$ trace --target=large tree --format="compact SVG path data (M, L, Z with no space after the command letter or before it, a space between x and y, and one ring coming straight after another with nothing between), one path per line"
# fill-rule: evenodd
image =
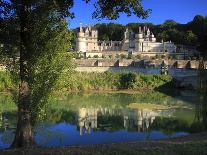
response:
M73 17L73 13L70 12L70 9L73 5L73 0L0 0L0 21L10 20L12 17L16 22L16 33L19 39L18 45L19 57L19 80L20 78L19 87L19 91L17 100L18 110L18 119L16 132L14 141L12 145L14 147L31 147L34 143L32 127L45 104L48 96L52 89L52 87L65 65L59 62L66 61L67 55L63 53L70 47L67 44L68 37L69 35L66 29L67 26L65 20L66 17ZM139 17L146 18L150 12L150 10L144 10L142 6L141 0L98 0L94 1L86 0L82 0L88 3L93 3L95 10L93 14L93 18L103 18L114 19L118 18L121 12L125 13L129 16L133 14ZM7 43L2 41L1 44L6 45Z

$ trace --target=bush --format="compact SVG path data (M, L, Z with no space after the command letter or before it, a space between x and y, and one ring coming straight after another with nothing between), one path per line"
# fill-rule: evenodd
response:
M161 55L161 57L163 60L166 56L165 55Z
M171 60L173 59L172 56L168 56L168 59Z
M150 58L153 60L155 60L155 57L153 56Z
M99 58L99 56L97 55L92 56L95 58Z
M126 74L122 74L120 77L120 84L121 88L126 89L131 89L135 88L136 78L136 74L134 73L128 73Z
M132 59L132 57L133 57L131 53L129 53L127 59Z
M141 55L139 53L136 57L137 59L141 59Z
M108 72L100 73L94 72L90 73L84 72L72 72L74 73L67 74L63 74L57 82L57 84L56 89L62 91L64 88L64 90L73 91L77 91L98 90L107 90L128 89L134 89L147 88L152 89L165 85L170 87L172 86L168 84L173 80L170 76L166 75L150 75L146 74L128 73L122 73Z
M121 57L120 56L119 54L116 54L116 57L117 59Z
M122 54L120 55L121 59L125 59L126 57L126 55L124 54Z
M158 59L160 59L162 57L158 54L156 54L155 58Z

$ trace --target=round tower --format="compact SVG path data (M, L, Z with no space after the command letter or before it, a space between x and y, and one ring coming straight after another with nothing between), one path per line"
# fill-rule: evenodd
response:
M153 32L150 36L150 41L155 42L156 42L156 37L155 39Z
M84 31L83 28L83 26L81 22L80 24L80 33L79 31L78 36L76 40L76 50L79 52L86 52L87 50L87 44Z

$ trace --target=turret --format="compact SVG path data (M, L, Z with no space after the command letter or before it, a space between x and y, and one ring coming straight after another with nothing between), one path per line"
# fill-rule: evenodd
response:
M148 27L147 32L147 36L150 36L150 31Z
M127 28L124 34L125 34L124 37L125 35L125 40L129 39L129 29Z
M83 32L83 26L81 22L80 25L80 32Z
M150 41L155 42L156 42L156 38L155 38L153 33L151 33L150 37Z
M90 33L92 30L92 26L90 24L88 28L89 30Z
M143 32L141 27L139 27L139 32L140 33L136 34L136 39L138 39L138 41L143 41Z
M85 37L88 37L89 35L89 28L87 27L85 31Z
M96 30L92 30L91 32L92 38L98 38L98 31Z

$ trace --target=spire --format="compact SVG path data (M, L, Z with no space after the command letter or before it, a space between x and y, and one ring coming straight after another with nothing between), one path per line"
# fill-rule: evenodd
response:
M139 27L139 34L143 33L142 32L142 29L140 25Z
M80 23L80 32L83 32L83 25L84 24Z
M147 32L148 37L150 35L150 31L148 27Z
M89 30L91 33L92 29L92 26L90 24L89 26Z

